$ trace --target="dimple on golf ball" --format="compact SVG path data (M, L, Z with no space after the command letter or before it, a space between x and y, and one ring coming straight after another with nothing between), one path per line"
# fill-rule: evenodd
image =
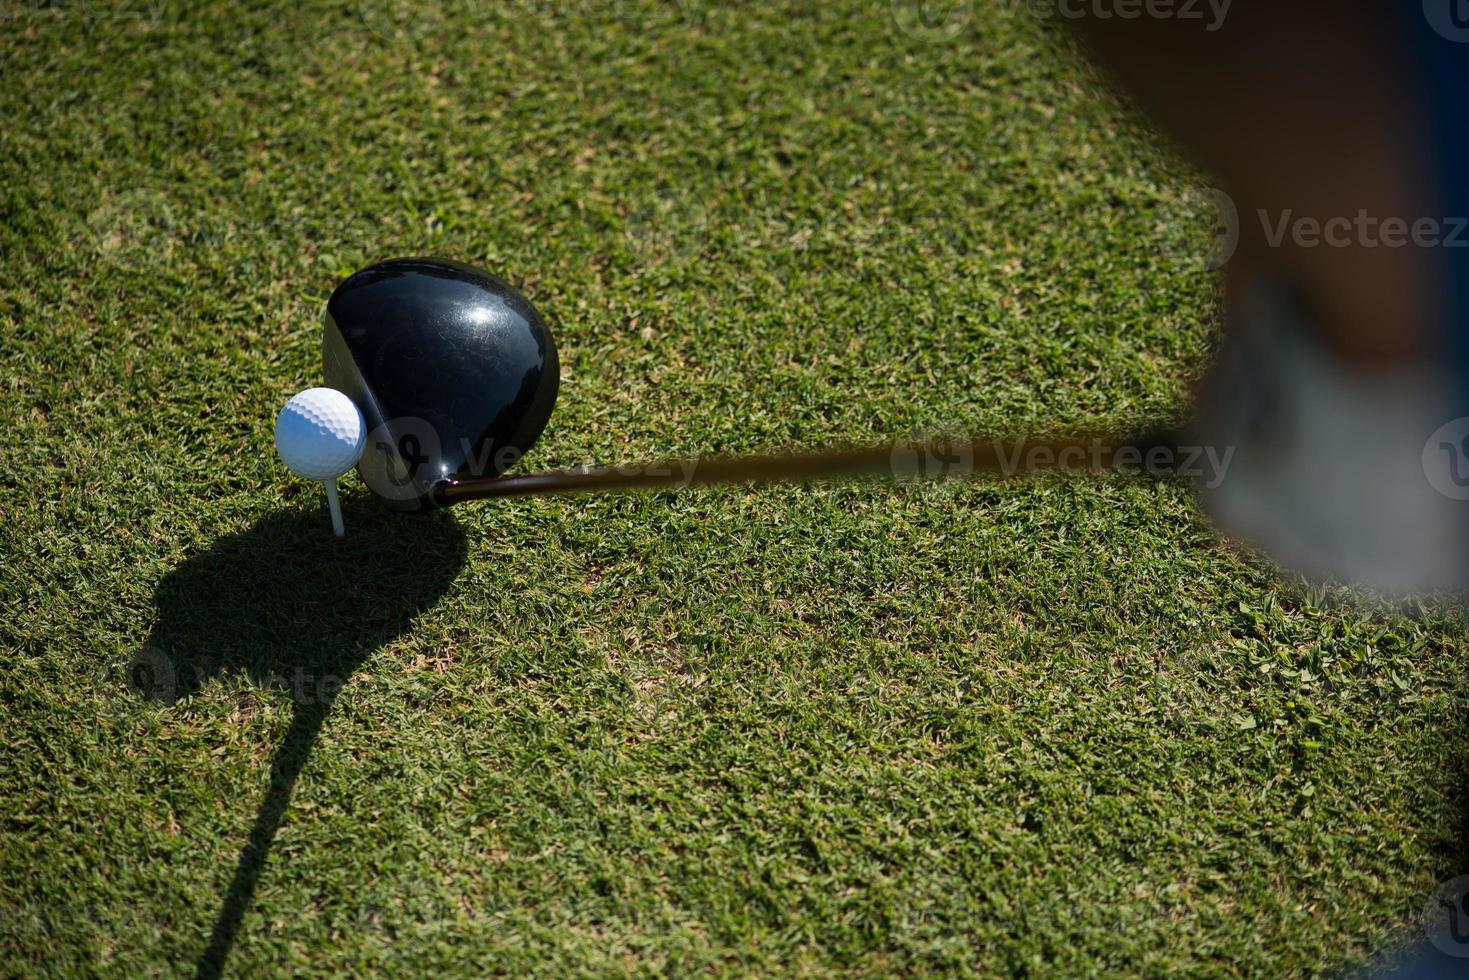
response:
M286 465L300 477L321 481L334 480L354 467L361 456L366 440L365 420L355 403L344 393L332 388L316 387L302 391L291 398L278 414L275 427L275 442L277 450Z

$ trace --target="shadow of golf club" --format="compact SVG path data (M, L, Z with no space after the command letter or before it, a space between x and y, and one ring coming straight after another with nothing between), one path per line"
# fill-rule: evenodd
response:
M422 517L387 513L370 502L345 502L348 537L335 540L323 510L273 515L188 560L164 578L154 591L159 621L152 640L133 661L127 681L148 699L171 703L194 692L212 677L245 676L255 685L287 689L295 707L290 727L273 759L268 786L195 973L198 977L218 977L231 949L300 774L336 696L354 671L373 651L407 629L415 616L430 607L445 593L466 561L465 535L443 511Z

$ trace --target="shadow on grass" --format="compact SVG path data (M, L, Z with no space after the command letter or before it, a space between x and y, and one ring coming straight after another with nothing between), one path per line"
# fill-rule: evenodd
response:
M155 593L159 621L152 642L133 660L128 682L145 697L170 703L192 693L213 676L244 675L257 685L287 688L295 707L291 725L273 760L268 786L195 973L201 978L221 975L297 780L337 695L356 669L373 651L408 628L415 615L431 607L448 589L466 560L465 536L444 512L419 517L388 513L364 501L347 509L347 538L334 539L324 511L270 516L183 563L160 582Z

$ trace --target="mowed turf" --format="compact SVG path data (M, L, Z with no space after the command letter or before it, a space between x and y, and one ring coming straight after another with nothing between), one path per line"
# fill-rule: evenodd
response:
M290 477L271 451L273 414L291 392L319 381L320 316L335 281L370 260L427 253L483 266L520 287L552 322L563 356L561 402L528 467L883 439L917 429L1008 431L1179 418L1221 316L1204 186L1025 5L859 4L431 0L421 7L33 4L0 4L0 668L0 963L62 974L539 973L1266 975L1343 970L1406 938L1436 882L1466 870L1463 634L1456 609L1351 604L1343 592L1277 581L1260 562L1215 542L1183 486L1127 479L717 490L483 504L425 520L381 512L354 478L344 481L349 537L332 541L320 489Z

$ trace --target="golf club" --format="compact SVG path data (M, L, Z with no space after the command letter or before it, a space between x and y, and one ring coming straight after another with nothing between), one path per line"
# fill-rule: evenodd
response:
M473 267L434 259L399 259L373 265L349 277L336 288L328 302L323 333L323 371L326 385L345 393L361 409L368 434L357 468L368 488L391 509L412 511L435 507L434 488L450 478L494 477L515 463L530 449L548 421L559 389L559 362L550 330L536 309L511 286Z
M516 496L608 492L732 484L783 483L884 478L898 480L1030 475L1045 472L1092 472L1145 470L1159 476L1171 473L1178 438L1170 429L1119 440L1098 435L1009 440L998 438L927 440L784 454L697 458L604 467L582 467L522 475L487 478L445 479L431 488L430 499L434 506L447 506L466 501ZM1148 460L1168 460L1155 466Z
M548 326L531 304L509 285L473 267L434 259L397 259L372 266L344 280L329 299L322 338L325 384L346 394L361 412L367 433L358 446L357 468L370 490L390 508L409 511L433 509L472 500L529 495L607 492L713 485L885 478L898 480L1022 475L1046 471L1146 471L1156 476L1173 472L1178 436L1170 430L1118 438L1102 434L1075 434L1028 438L939 438L784 454L701 458L600 467L590 466L503 477L534 443L550 417L559 386L557 351ZM338 450L322 429L323 452Z

